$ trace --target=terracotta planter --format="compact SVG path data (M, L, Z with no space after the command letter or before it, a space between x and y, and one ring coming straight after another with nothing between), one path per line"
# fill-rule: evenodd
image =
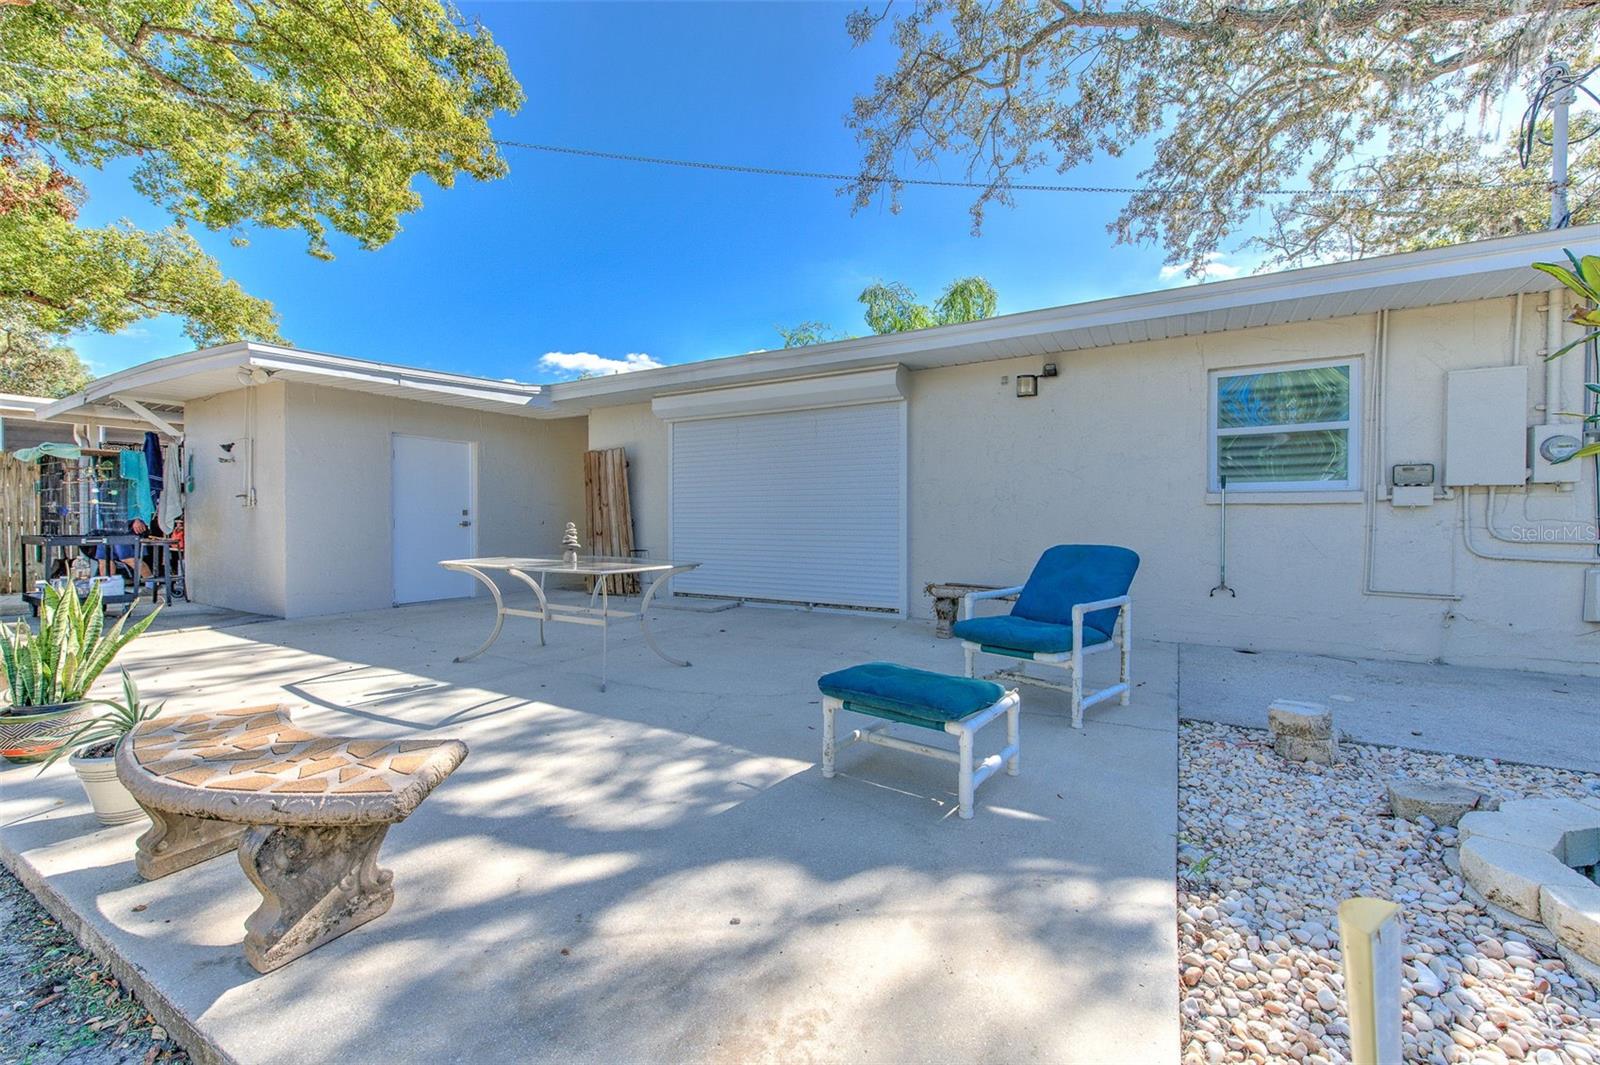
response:
M117 775L114 756L86 758L74 753L68 760L76 772L90 800L97 818L104 825L121 825L138 819L145 814Z
M38 762L62 746L67 737L97 715L95 705L85 699L51 706L12 707L0 716L0 756L9 762L17 764Z

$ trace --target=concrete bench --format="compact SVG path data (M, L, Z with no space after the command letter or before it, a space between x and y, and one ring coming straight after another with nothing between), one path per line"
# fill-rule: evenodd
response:
M877 661L827 674L817 681L823 696L823 777L834 777L837 750L859 741L953 762L958 764L959 816L964 819L972 818L974 790L1004 763L1010 776L1019 774L1019 694L991 681L958 677ZM837 738L835 718L840 709L898 723L944 732L957 737L957 751L903 739L886 733L887 725L854 730L841 741ZM974 767L973 744L976 731L1003 714L1007 720L1007 746Z
M390 826L406 818L466 757L467 746L456 740L375 740L317 735L297 728L283 706L268 706L154 719L135 728L116 753L118 776L153 822L137 842L136 867L145 879L156 879L236 848L246 875L263 895L262 905L246 920L244 955L257 970L266 973L383 914L393 902L392 873L377 866L377 853Z

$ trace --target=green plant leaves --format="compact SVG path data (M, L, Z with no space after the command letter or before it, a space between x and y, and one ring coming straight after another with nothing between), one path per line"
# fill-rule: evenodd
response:
M148 704L141 701L136 683L124 667L122 674L123 701L97 700L95 704L107 710L78 728L55 750L44 759L40 766L41 772L73 751L96 746L108 742L119 744L139 723L159 715L165 703Z
M1600 455L1600 442L1596 442L1582 447L1566 458L1558 461L1563 463Z
M47 585L41 602L38 632L34 634L22 620L0 629L0 658L4 665L12 706L44 706L81 700L101 673L128 643L148 629L160 612L159 607L131 626L126 613L107 631L104 627L104 606L99 586L93 587L87 597L80 600L75 586L70 583L63 589Z

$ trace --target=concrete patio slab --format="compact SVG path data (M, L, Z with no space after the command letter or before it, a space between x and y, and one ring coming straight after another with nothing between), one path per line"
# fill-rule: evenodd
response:
M1184 644L1179 650L1180 713L1183 717L1246 727L1265 728L1267 705L1280 697L1324 702L1333 711L1337 725L1348 740L1600 773L1600 744L1573 742L1573 736L1600 736L1600 678L1478 668L1441 664L1355 659Z
M930 623L745 608L714 614L661 610L656 629L664 647L696 663L680 670L657 660L629 628L613 632L610 692L597 691L596 631L555 625L541 649L532 622L514 624L480 660L452 663L487 631L490 610L484 600L146 637L123 657L147 691L180 712L284 698L317 730L375 736L459 736L472 750L465 764L387 840L382 862L394 871L397 902L389 914L265 977L241 957L242 922L258 898L230 856L148 883L137 879L131 853L140 825L98 829L68 769L0 771L0 857L147 987L147 997L218 1059L242 1062L475 1061L1177 1061L1175 920L1176 648L1140 645L1133 705L1094 707L1078 732L1058 694L1024 688L1022 776L997 776L980 788L975 820L956 819L953 768L877 747L842 751L837 779L821 779L818 674L874 657L959 672L959 646L932 638Z

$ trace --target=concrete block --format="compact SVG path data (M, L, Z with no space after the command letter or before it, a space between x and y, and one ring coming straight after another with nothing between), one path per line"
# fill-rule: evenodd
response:
M1495 839L1543 851L1559 858L1568 826L1566 822L1552 818L1524 813L1505 816L1501 814L1513 803L1506 803L1497 811L1475 810L1462 816L1457 825L1462 842L1474 838Z
M1336 739L1313 740L1291 737L1279 737L1274 740L1274 749L1279 755L1287 760L1309 762L1324 765L1334 765L1338 760L1338 747Z
M1407 777L1398 777L1388 781L1388 795L1392 811L1397 818L1413 821L1425 816L1436 825L1455 826L1464 815L1480 807L1490 797L1487 792L1460 783L1430 782Z
M1600 964L1600 886L1575 873L1576 882L1547 883L1540 889L1540 913L1542 922L1554 932L1560 943L1592 962Z
M1285 736L1308 739L1333 739L1333 722L1331 713L1324 704L1293 700L1280 699L1273 702L1268 709L1268 728L1274 737Z
M1338 760L1338 733L1333 724L1332 714L1323 704L1281 699L1273 702L1268 709L1268 725L1276 752L1285 759L1331 765Z
M1546 885L1583 887L1593 885L1546 850L1479 835L1462 841L1459 856L1463 877L1488 900L1528 920L1541 920L1541 888Z

